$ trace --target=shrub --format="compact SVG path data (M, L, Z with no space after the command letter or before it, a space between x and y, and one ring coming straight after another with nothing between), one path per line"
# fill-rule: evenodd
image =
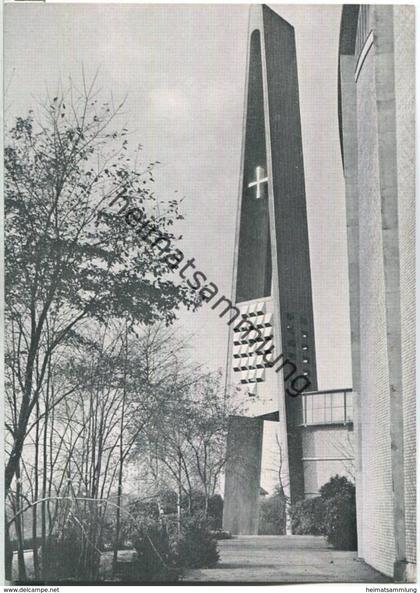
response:
M208 505L208 516L211 523L212 529L222 529L223 519L223 504L224 506L223 498L218 494L214 494L209 498Z
M320 488L320 496L300 501L294 504L291 509L292 533L304 535L325 535L329 544L339 550L357 550L355 487L346 477L336 475Z
M260 501L259 518L259 535L283 535L286 531L286 497L277 489L272 495Z
M232 535L231 532L221 529L217 529L215 530L211 530L210 532L213 538L217 540L225 540L232 539Z
M79 529L75 528L68 528L61 536L53 535L49 537L45 545L41 550L41 558L43 577L46 581L93 581L97 579L99 567L100 553L95 547L91 545L82 536Z
M343 477L335 476L326 484L320 489L321 497L325 506L325 533L328 541L334 548L342 550L357 550L357 535L355 487L347 478Z
M219 559L219 553L216 539L213 537L209 529L208 524L201 514L197 514L190 517L185 517L183 523L180 536L177 540L176 544L177 564L184 568L210 568L216 565Z
M345 476L340 476L336 475L330 479L327 483L322 486L319 491L322 499L326 501L337 496L342 496L346 494L354 495L355 491L355 487L353 483L348 480Z
M325 535L325 503L320 496L299 501L292 506L291 511L291 516L292 530L294 534L303 535Z
M133 539L133 543L138 557L133 579L139 581L174 581L178 580L184 568L209 568L215 566L219 558L216 539L209 529L208 521L204 519L202 513L190 516L183 515L180 535L177 531L176 524L165 526L155 521L149 521L149 525L141 527Z
M133 580L151 582L161 582L174 581L178 580L181 572L177 570L176 563L176 556L169 532L165 526L154 520L150 520L148 524L144 524L137 532L133 539L133 545L137 553L137 559L134 564L132 572L131 572Z
M212 529L218 529L222 528L223 510L223 498L218 494L214 494L208 498L207 511L207 518L209 525ZM199 514L204 514L206 505L205 502L205 496L203 492L198 490L194 490L188 495L183 495L181 501L181 506L184 512L194 515Z

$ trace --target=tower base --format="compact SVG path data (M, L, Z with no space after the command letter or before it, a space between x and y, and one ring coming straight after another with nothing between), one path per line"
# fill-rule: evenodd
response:
M232 416L229 421L227 444L227 458L225 474L225 489L223 519L223 528L235 535L258 535L258 524L261 464L263 429L263 420L259 418Z

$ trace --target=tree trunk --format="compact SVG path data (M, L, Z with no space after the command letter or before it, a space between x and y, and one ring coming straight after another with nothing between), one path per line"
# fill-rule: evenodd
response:
M119 473L118 480L117 503L116 516L116 525L114 545L113 556L113 573L115 574L117 568L118 556L118 552L120 536L121 524L121 508L122 488L123 468L123 464L121 460L120 461Z
M182 486L182 482L181 484L182 476L181 454L179 450L178 453L178 481L177 504L177 525L178 535L180 535L181 531L181 506Z
M18 560L18 578L20 582L26 582L26 570L24 556L24 540L23 527L22 522L23 514L19 514L20 508L21 487L20 480L20 468L18 463L16 470L16 514L18 515L15 520L15 526L17 541L18 548L17 552Z
M37 526L38 506L34 505L32 508L32 547L33 551L34 573L35 580L39 580L40 574L40 570L38 550L38 543L37 539L38 535L37 530ZM39 416L39 403L37 400L36 409L36 416L37 422L36 426L35 443L34 477L34 485L33 500L37 502L39 494L39 422L38 424Z
M10 582L12 578L12 570L13 552L10 539L10 530L8 524L8 518L5 512L4 522L5 520L5 579Z
M207 488L205 490L205 499L204 516L206 520L208 515L208 510L209 498Z
M48 407L49 403L48 396L48 385L47 387L47 396L45 404L45 414L43 440L43 448L42 453L43 461L42 490L41 517L41 539L42 561L41 571L42 579L45 580L45 573L44 560L46 551L47 539L47 503L45 499L47 495L47 473L48 451Z
M125 416L126 392L127 370L128 348L128 329L126 321L125 334L125 354L124 361L123 384L123 397L120 423L119 446L119 462L118 483L117 498L116 521L116 528L113 555L113 573L115 574L117 566L121 524L121 513L122 491L123 470L124 460L124 443L123 439Z
M6 465L5 474L5 495L7 495L10 489L11 484L16 474L17 476L18 468L22 452L26 429L26 421L23 427L18 424L17 431L17 435L15 439L11 454L8 461Z

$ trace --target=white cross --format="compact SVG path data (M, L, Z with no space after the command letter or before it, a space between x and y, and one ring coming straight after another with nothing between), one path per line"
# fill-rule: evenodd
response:
M256 186L256 199L260 199L262 197L261 192L261 187L263 183L267 183L268 181L268 177L262 177L265 173L263 167L257 166L256 169L256 180L251 182L248 184L248 188L250 188Z

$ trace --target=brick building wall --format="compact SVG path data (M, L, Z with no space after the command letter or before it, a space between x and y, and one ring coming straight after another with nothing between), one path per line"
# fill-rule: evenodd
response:
M349 294L351 337L353 398L355 474L359 477L363 475L362 442L362 425L360 383L360 321L359 300L360 296L359 275L359 234L357 150L357 107L356 87L354 79L355 65L354 55L340 55L340 92L341 136L346 198L346 218L349 285ZM363 489L361 479L356 479L356 498L358 549L359 556L363 557Z
M355 413L357 502L358 508L359 555L378 570L398 580L415 580L415 418L414 203L414 7L365 5L344 8L340 44L340 127L346 188L350 291L350 310L352 325L353 387L358 394Z
M363 466L363 494L364 504L362 520L365 525L369 524L371 529L365 530L364 553L365 560L386 574L392 574L394 558L392 502L391 446L390 437L389 381L387 359L386 321L381 212L379 181L378 131L377 124L375 72L375 48L371 47L357 79L358 189L360 198L359 206L360 307L361 409L363 440L362 448ZM360 257L362 253L369 257Z
M394 16L395 94L396 100L397 152L398 185L400 270L402 348L402 365L404 436L405 507L406 527L406 554L408 563L416 563L416 421L415 388L415 256L415 139L413 131L415 127L414 99L415 89L415 11L413 6L394 6L393 8Z

